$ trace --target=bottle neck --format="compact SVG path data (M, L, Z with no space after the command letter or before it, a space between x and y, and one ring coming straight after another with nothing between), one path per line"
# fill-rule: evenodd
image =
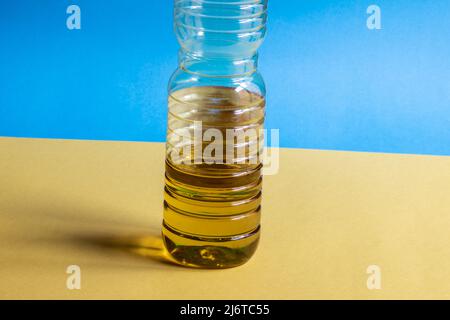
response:
M207 77L233 77L252 75L257 69L258 56L256 53L254 55L247 57L214 56L200 55L185 51L181 49L179 52L179 67L189 73Z

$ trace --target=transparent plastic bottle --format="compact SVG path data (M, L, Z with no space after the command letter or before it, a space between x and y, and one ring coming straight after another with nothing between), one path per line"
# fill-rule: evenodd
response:
M172 76L169 85L169 102L166 153L166 181L164 203L163 239L167 251L175 261L185 266L207 268L224 268L238 266L248 261L255 251L260 237L261 194L262 182L262 131L265 113L265 86L262 78L257 71L257 53L265 34L267 0L175 0L174 16L175 32L181 47L179 54L179 67Z

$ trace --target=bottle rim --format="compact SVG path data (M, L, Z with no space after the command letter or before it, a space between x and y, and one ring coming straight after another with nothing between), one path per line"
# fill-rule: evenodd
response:
M267 5L268 0L234 0L236 1L230 0L227 1L225 0L180 0L175 0L175 4L182 2L189 2L203 4L225 5L253 5L255 4L262 5L260 4Z

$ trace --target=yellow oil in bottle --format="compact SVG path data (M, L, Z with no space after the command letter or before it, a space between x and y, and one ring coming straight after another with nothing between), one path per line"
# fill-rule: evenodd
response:
M166 153L166 180L164 202L163 238L167 251L176 262L185 266L207 268L224 268L237 266L246 262L256 250L260 234L261 195L262 179L261 171L262 133L265 111L265 102L264 98L241 87L235 88L212 86L201 86L178 90L170 93ZM223 140L221 145L217 140L222 134ZM236 136L243 133L242 140ZM197 129L196 124L201 124L201 129ZM174 162L174 153L179 157ZM195 140L200 135L202 141ZM211 151L213 143L216 148ZM236 134L227 136L230 132Z

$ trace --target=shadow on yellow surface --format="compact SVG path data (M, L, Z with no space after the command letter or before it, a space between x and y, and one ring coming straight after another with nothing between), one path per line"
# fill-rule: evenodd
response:
M130 236L125 236L121 235L115 236L94 236L89 236L74 238L74 241L81 245L85 245L97 250L117 250L147 259L149 259L169 265L177 265L175 262L171 261L164 248L162 240L160 236L152 235Z
M104 270L119 267L129 268L140 267L151 269L158 265L162 267L181 267L171 260L170 256L166 253L161 236L159 219L144 220L140 223L130 217L136 216L132 206L118 210L112 205L98 201L88 201L77 195L52 188L51 192L44 187L35 188L30 184L16 182L10 184L9 192L0 202L0 226L1 236L5 244L1 257L5 254L5 259L11 263L19 263L24 266L33 265L33 261L37 256L43 264L50 266L70 263L83 265L91 268L100 267ZM130 258L139 258L143 264L135 264ZM161 213L156 211L154 215L159 217ZM24 252L33 252L32 256Z

